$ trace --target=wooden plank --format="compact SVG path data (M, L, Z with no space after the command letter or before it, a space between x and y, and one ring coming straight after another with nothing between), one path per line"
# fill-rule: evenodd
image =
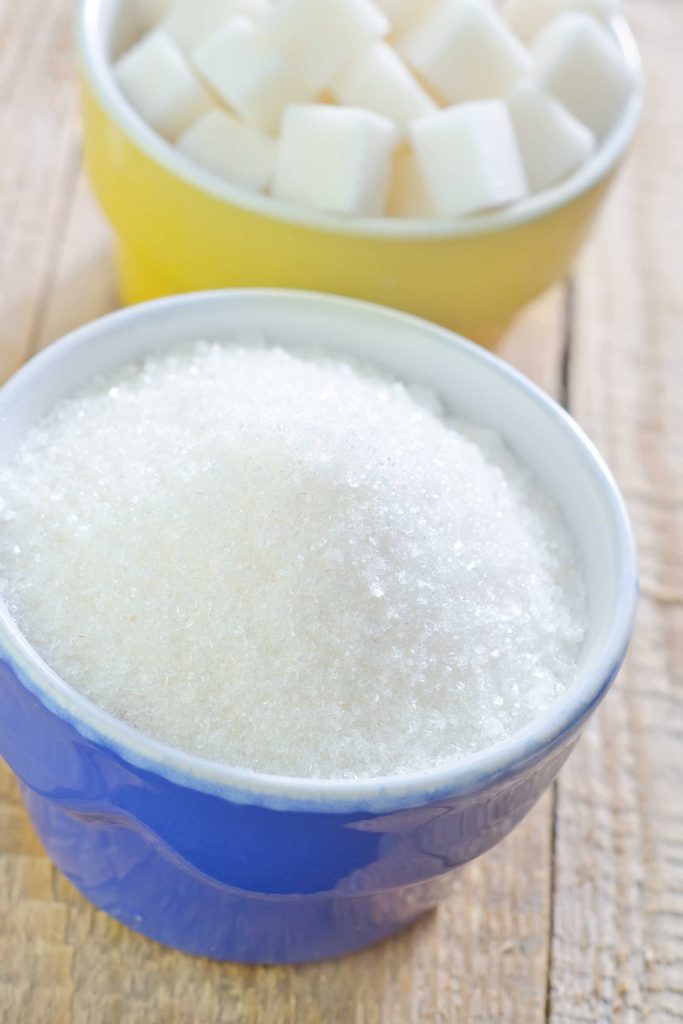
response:
M544 1021L549 929L551 802L548 796L505 844L462 872L454 881L452 896L437 911L394 940L343 961L297 968L244 968L195 960L163 949L122 928L91 906L55 871L54 890L46 893L41 874L35 887L20 895L21 928L35 941L49 932L53 941L31 980L40 994L43 978L59 976L62 994L69 992L69 1012L53 1018L79 1024L96 1020L141 1024L150 1020L236 1024L266 1021L276 1024L348 1024L394 1024L464 1020L486 1024L492 1020L521 1024ZM527 312L508 341L508 353L549 388L556 389L561 361L563 296L559 289ZM1 776L0 864L11 865L28 851L46 871L50 865L38 851L29 823L18 809L16 787ZM46 304L46 323L73 326L61 319L64 308L58 296L60 283L73 273L71 246L65 243L50 300ZM10 1013L24 1012L27 988L16 983L2 994ZM17 912L17 891L5 892L0 873L0 918ZM22 942L5 950L9 965L19 972L26 947ZM97 237L100 229L92 226L85 234ZM78 319L77 308L66 317ZM89 208L86 195L78 202ZM6 1002L13 990L15 1002Z
M140 1024L150 1020L221 1024L318 1024L350 1024L393 1024L463 1020L485 1024L512 1021L527 1024L544 1019L548 841L548 804L546 800L502 848L463 872L454 885L452 898L400 937L350 958L297 968L246 968L197 960L165 950L124 929L87 905L61 877L57 882L57 897L68 910L66 944L72 952L73 1022L108 1020Z
M20 806L17 787L5 767L0 770L0 1020L73 1024L162 1021L240 1024L246 1022L356 1024L463 1021L532 1024L545 1020L550 914L551 798L547 797L507 842L456 877L450 900L403 935L376 948L335 963L285 969L244 968L195 960L161 948L124 929L93 908L49 865ZM67 0L52 3L48 16L39 0L16 5L0 4L0 139L7 158L1 171L0 214L7 225L0 283L0 368L5 376L30 353L80 323L111 308L115 300L108 235L77 168L77 118L68 43ZM565 295L560 287L527 311L505 343L503 354L553 392L559 391Z
M81 168L76 184L75 191L65 224L60 254L44 284L40 318L36 322L32 338L30 354L85 323L115 309L118 303L118 291L112 258L113 240L111 230L101 214L84 173Z
M49 864L20 806L16 784L3 767L0 782L0 1020L79 1024L95 1021L261 1022L385 1022L453 1020L456 1013L471 1021L535 1022L543 1020L548 946L549 897L550 801L545 799L511 840L455 879L451 900L397 940L337 963L290 969L249 969L194 960L163 949L122 928L87 903ZM3 220L8 226L3 254L0 330L1 370L5 377L29 354L78 324L113 307L115 299L108 236L81 175L75 190L77 141L72 69L55 58L45 71L46 47L56 42L58 54L66 55L64 2L57 4L49 23L34 33L38 4L6 5L1 9L4 45L2 59L2 143L7 153L0 195ZM561 301L556 293L523 318L509 344L508 356L552 390L557 384L562 340Z
M3 314L1 333L3 379L19 366L30 351L52 265L59 250L63 226L74 189L79 159L79 137L76 81L73 75L71 5L67 0L24 0L20 3L5 3L0 11L0 219L2 226L2 245L0 249L0 304Z
M570 384L571 408L610 461L628 502L641 552L642 598L637 629L630 656L616 688L563 773L558 787L556 867L550 1017L553 1022L661 1022L683 1020L683 655L683 420L681 413L683 294L683 250L679 242L683 216L679 173L683 168L683 118L680 105L680 42L683 37L683 4L668 0L631 4L630 14L650 71L648 104L636 151L619 183L601 230L585 255L576 284Z
M438 911L395 940L346 960L303 968L251 969L199 961L165 950L124 929L93 908L54 871L54 891L46 892L42 882L20 894L5 891L0 873L0 913L10 934L21 941L4 949L10 983L0 990L0 1012L41 1020L31 998L45 998L49 978L54 1022L122 1021L131 1024L152 1020L238 1024L264 1021L378 1024L462 1020L532 1024L544 1020L550 910L550 798L545 799L516 833L503 846L464 871L454 882L452 895ZM106 234L82 180L69 213L65 237L54 272L43 281L42 318L33 338L38 346L112 305L113 286ZM506 345L506 354L549 389L557 390L563 335L563 294L557 289L523 316ZM17 858L30 854L45 871L50 869L17 802L17 792L0 771L1 861L10 872ZM21 981L27 941L43 940L47 934L52 939L32 968L28 986Z

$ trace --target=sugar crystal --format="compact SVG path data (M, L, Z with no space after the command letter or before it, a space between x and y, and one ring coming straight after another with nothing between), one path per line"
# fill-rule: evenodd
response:
M410 388L378 371L318 354L305 356L251 341L196 342L145 359L61 402L26 438L11 464L0 471L0 591L29 641L67 682L119 718L181 749L236 766L302 777L370 777L422 769L486 748L528 723L572 682L585 625L583 587L569 536L553 503L497 436L447 418L434 394Z

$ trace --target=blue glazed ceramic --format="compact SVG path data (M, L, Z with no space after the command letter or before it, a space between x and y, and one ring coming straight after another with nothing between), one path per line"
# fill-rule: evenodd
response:
M263 775L203 761L166 747L107 715L61 681L30 647L4 609L0 609L0 752L20 779L26 805L48 853L69 879L93 902L123 923L164 944L219 959L260 963L297 962L341 955L384 938L435 904L447 873L496 845L524 817L556 775L619 669L630 635L636 599L636 558L627 516L613 480L592 446L563 411L520 375L486 352L430 324L378 307L312 294L260 291L238 291L185 296L130 309L84 327L34 359L0 392L0 460L7 460L32 424L56 402L91 377L147 352L191 338L233 337L258 332L281 345L323 347L365 357L406 380L430 385L464 418L496 429L541 478L562 509L583 563L589 591L590 626L572 690L531 726L481 754L418 775L361 781L301 780Z

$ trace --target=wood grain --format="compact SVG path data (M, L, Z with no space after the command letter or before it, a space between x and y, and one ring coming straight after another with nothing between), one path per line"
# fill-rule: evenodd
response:
M569 291L559 286L523 314L501 353L553 393L568 397L572 409L608 456L626 493L642 550L643 600L633 652L613 694L550 794L506 842L457 876L445 904L398 938L345 960L300 968L244 968L192 959L160 947L121 927L85 902L47 860L22 809L17 785L6 768L0 765L0 1024L332 1024L571 1024L575 1022L664 1022L683 1019L683 836L681 743L683 718L680 671L683 628L683 549L678 511L683 497L683 437L678 393L683 375L683 257L678 239L683 211L679 194L683 157L681 110L672 100L683 84L678 48L683 32L682 0L633 0L629 9L651 73L649 105L639 143ZM0 379L40 347L117 303L109 234L91 196L80 166L78 114L73 72L69 0L0 0Z
M681 80L683 5L675 3L633 3L631 15L650 73L648 109L636 150L607 209L603 224L581 262L574 292L570 398L571 409L609 460L626 498L640 545L642 594L637 631L624 673L559 780L558 791L550 1020L557 1022L683 1021L683 475L683 417L681 399L683 380L683 249L680 236L683 218L680 178L683 167L683 107L665 92Z
M0 251L0 306L2 310L2 370L5 377L19 366L32 350L41 321L49 281L52 275L79 166L79 121L76 82L73 75L71 5L61 0L47 4L42 0L3 1L0 5L0 224L3 230Z

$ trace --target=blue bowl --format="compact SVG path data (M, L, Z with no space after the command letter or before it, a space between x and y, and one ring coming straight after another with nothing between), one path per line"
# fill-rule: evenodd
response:
M20 779L26 806L49 855L84 895L121 922L160 942L194 954L249 963L301 962L341 955L375 942L403 927L436 902L448 873L494 846L527 814L558 772L620 667L631 634L637 591L636 552L622 500L603 462L573 421L536 387L491 355L444 330L399 313L356 302L312 294L270 291L233 291L184 296L133 308L88 325L37 356L0 391L0 461L8 460L29 428L56 403L92 377L152 351L191 338L227 338L257 332L284 346L320 346L373 361L405 380L430 386L463 418L496 429L541 479L562 510L583 563L589 591L589 630L570 691L531 725L483 753L418 774L358 781L292 779L235 769L179 752L116 720L66 685L32 649L4 607L0 611L0 752Z

